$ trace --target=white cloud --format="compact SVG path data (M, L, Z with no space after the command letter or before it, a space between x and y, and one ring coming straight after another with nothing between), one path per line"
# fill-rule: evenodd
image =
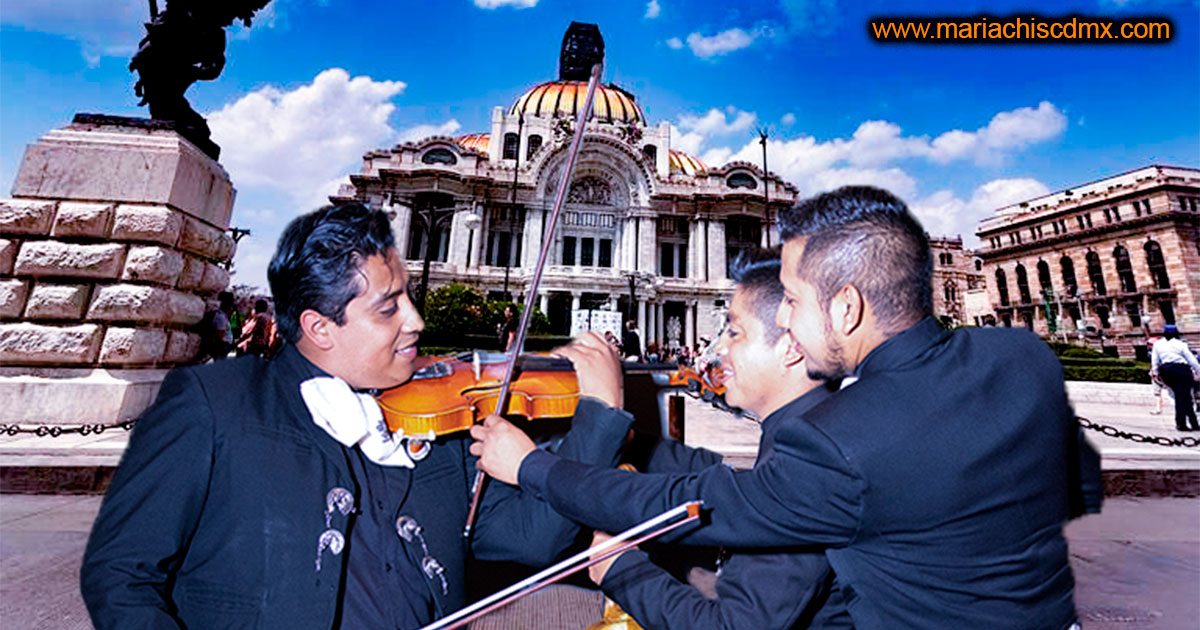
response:
M821 170L812 174L803 184L805 195L811 195L850 185L868 185L885 189L902 199L910 199L916 194L917 184L913 178L901 169L894 167L887 169L834 168Z
M440 125L423 124L414 126L404 130L398 136L397 143L402 143L419 140L432 136L452 136L461 128L461 124L454 118Z
M688 46L695 55L705 59L726 54L750 46L757 37L757 33L750 33L740 28L734 28L709 36L704 36L697 32L690 33L686 39Z
M537 5L539 0L474 0L475 6L485 9L494 9L509 6L520 9L533 7Z
M858 127L849 141L839 140L835 141L847 161L854 165L877 166L904 158L928 153L928 139L921 137L903 137L899 125L886 121L866 121Z
M780 121L783 126L791 126L795 124L796 118L794 114L789 112L785 114L781 117Z
M730 105L724 112L716 108L712 108L703 116L681 115L679 119L680 128L698 133L703 136L724 135L748 130L757 120L756 114L740 110ZM732 121L727 120L729 115L734 117Z
M665 41L669 48L676 50L682 49L684 45L683 41L677 37L673 37Z
M658 0L651 0L647 5L645 15L644 13L644 18L649 19L653 19L659 16L661 9Z
M0 24L18 27L29 31L61 36L79 43L85 63L91 67L97 66L104 57L132 57L145 33L143 24L150 20L148 3L144 0L78 0L58 1L36 0L5 0L0 16ZM272 28L283 22L284 6L298 0L275 0L258 12L253 20L253 28ZM246 39L250 32L237 21L227 30L231 38ZM165 10L165 2L160 2L159 10ZM324 0L317 0L317 4L324 5Z
M991 216L996 209L1050 193L1050 189L1044 184L1033 178L1005 178L990 181L976 188L968 200L960 199L948 190L940 190L929 196L909 204L928 232L935 235L963 235L964 245L971 249L979 244L975 232L980 221Z
M253 229L250 235L243 237L238 244L234 257L234 263L231 284L245 284L258 287L266 290L268 286L267 279L267 269L284 224L280 223L269 228ZM235 210L235 220L237 214Z
M403 91L406 84L396 81L377 81L365 76L351 78L345 70L333 68L322 72L310 83L289 91L269 86L259 89L208 115L214 141L222 146L222 161L237 186L264 186L286 194L295 202L310 204L296 209L307 211L329 182L349 172L365 152L394 137L396 133L387 121L394 108L391 99Z
M694 131L684 132L674 125L671 125L671 149L694 155L699 152L705 139L703 135Z
M90 66L98 65L102 56L131 56L144 33L142 24L149 20L148 4L142 0L76 0L69 2L48 2L44 0L5 0L0 16L0 24L18 27L28 31L61 36L79 43L85 62Z
M973 159L976 163L989 164L1001 161L1007 152L1021 150L1032 144L1048 140L1061 134L1067 128L1067 116L1052 103L1043 100L1036 108L1026 107L996 114L987 125L973 132L954 130L942 134L931 142L931 157L935 162L944 163L959 159Z

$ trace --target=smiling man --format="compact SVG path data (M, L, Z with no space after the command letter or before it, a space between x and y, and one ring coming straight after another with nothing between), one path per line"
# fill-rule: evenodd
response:
M626 552L591 567L591 578L646 630L734 629L759 630L763 628L829 630L853 627L838 595L829 564L820 550L768 549L734 552L722 561L710 594L677 580L640 551ZM804 359L774 320L783 295L778 251L749 250L736 260L729 273L736 285L717 348L728 403L760 417L762 431L755 466L760 466L775 456L775 435L788 424L802 421L803 414L832 395L833 389L807 376ZM651 473L692 472L721 463L720 454L685 446L675 440L662 440L654 450L646 466ZM597 542L608 537L597 533Z
M776 318L806 359L810 376L823 379L845 378L839 391L775 434L775 456L751 470L734 472L717 467L688 475L637 475L585 466L530 449L510 427L495 417L471 431L482 443L470 447L489 474L543 496L563 514L604 531L619 531L687 500L702 499L711 521L682 535L691 544L751 546L816 545L824 548L855 626L862 629L972 630L1065 630L1078 626L1073 597L1074 584L1062 527L1068 516L1099 507L1099 459L1082 438L1065 393L1061 365L1043 342L1025 330L985 329L942 330L931 315L931 255L925 232L900 199L870 187L847 187L806 200L782 215L784 300Z
M175 370L168 375L153 406L139 420L92 530L81 572L83 594L96 629L161 628L416 628L464 605L464 564L468 551L480 558L546 564L573 540L578 528L535 498L496 483L485 496L471 543L461 537L475 470L464 432L431 440L388 432L378 404L364 390L396 387L412 377L418 336L424 325L407 294L408 277L385 214L356 204L301 215L285 228L268 272L285 348L271 361L254 356ZM585 338L561 351L579 368L582 414L558 449L564 457L612 466L632 419L611 409L621 403L621 390L589 378L596 366L617 365L616 352L598 339Z

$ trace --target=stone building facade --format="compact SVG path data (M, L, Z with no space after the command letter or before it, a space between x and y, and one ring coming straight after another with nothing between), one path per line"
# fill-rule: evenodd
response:
M1115 356L1147 358L1147 339L1159 333L1164 324L1176 324L1190 344L1200 341L1200 169L1153 165L1002 208L980 223L977 233L983 244L978 252L988 284L989 300L1000 325L1024 326L1042 335L1086 343Z
M797 189L754 164L734 161L714 169L673 148L670 123L647 121L635 95L613 84L599 86L560 220L553 234L544 233L587 84L561 66L559 78L525 90L507 107L494 108L489 131L458 137L432 137L365 154L361 172L353 175L333 201L355 200L390 211L398 242L413 277L419 279L427 264L429 287L464 282L486 293L522 300L544 241L551 243L537 302L557 333L566 333L573 310L604 308L618 310L637 322L644 342L676 347L716 336L732 293L727 265L747 247L778 245L777 215L796 200Z
M232 258L234 243L226 232L235 195L225 169L174 132L148 120L132 126L104 117L80 116L70 127L49 132L28 148L9 199L0 199L0 421L53 423L124 419L137 414L152 398L167 368L194 360L202 341L193 328L205 314L205 299L226 287L230 279L224 265Z
M933 273L932 284L934 314L950 325L981 325L980 314L973 309L968 296L984 290L985 285L981 261L969 250L964 249L961 236L951 237L929 237L933 260Z

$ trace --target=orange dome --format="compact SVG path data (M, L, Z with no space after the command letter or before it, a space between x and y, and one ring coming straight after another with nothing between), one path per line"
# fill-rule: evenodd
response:
M486 133L477 133L461 136L456 139L457 144L467 149L475 150L484 154L488 154L490 143L490 134Z
M543 83L529 90L518 99L510 109L510 114L522 113L527 116L557 117L562 116L576 117L586 98L587 83L580 81L565 81L561 80ZM596 119L609 123L628 123L645 125L644 115L636 103L633 95L611 84L598 86L592 113L588 120Z
M703 175L707 173L708 167L698 159L683 152L672 149L669 153L669 158L670 170L672 173L681 172L689 176Z

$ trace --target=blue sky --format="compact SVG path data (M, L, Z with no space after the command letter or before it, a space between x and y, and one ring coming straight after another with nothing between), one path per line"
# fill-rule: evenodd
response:
M753 130L764 125L772 131L769 166L808 194L850 183L881 184L907 199L932 234L962 234L970 246L977 221L999 206L1154 163L1200 167L1200 5L1196 1L1104 0L1052 3L783 0L736 3L697 1L442 0L438 2L367 0L274 0L249 29L230 29L226 69L217 81L196 83L188 93L193 106L208 117L238 192L232 223L253 230L238 250L234 282L265 285L265 265L285 221L315 206L356 168L363 152L431 133L458 134L488 130L491 107L511 104L525 89L556 76L558 46L570 20L598 23L607 43L606 79L633 92L653 124L666 119L677 129L674 145L716 166L730 159L761 160ZM146 117L132 93L133 76L126 69L148 13L146 0L6 0L0 10L0 179L11 185L26 145L81 111ZM1155 45L882 45L867 39L866 19L873 16L1004 15L1027 12L1035 4L1041 16L1168 16L1175 24L1175 40Z

